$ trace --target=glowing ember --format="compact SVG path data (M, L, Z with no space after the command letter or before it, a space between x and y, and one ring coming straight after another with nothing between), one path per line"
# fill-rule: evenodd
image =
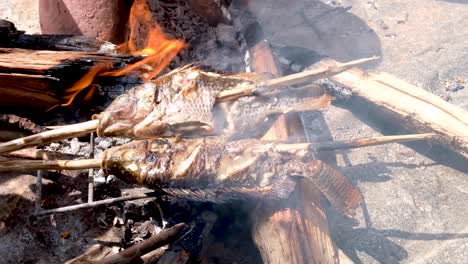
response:
M185 45L183 41L168 38L158 24L153 21L151 12L147 4L146 0L136 0L130 9L129 24L130 32L128 40L119 46L117 49L120 53L128 53L136 55L143 55L147 57L118 71L108 71L110 65L96 65L71 87L66 89L63 97L67 102L59 106L67 106L71 104L77 95L90 85L96 76L121 76L133 71L138 71L145 81L149 81L162 71L172 60ZM137 49L135 42L139 26L145 27L148 32L145 39L145 44L143 48ZM84 96L84 100L89 100L94 93L95 88L91 87Z

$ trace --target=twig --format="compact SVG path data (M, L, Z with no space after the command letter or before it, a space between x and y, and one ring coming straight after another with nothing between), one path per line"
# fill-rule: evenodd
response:
M0 154L3 153L25 148L33 146L42 145L52 142L61 140L73 137L77 137L82 136L94 131L97 127L99 123L99 120L93 120L85 122L66 126L61 128L54 130L47 131L21 138L2 143L0 143Z
M102 205L110 204L123 201L127 201L141 199L154 197L157 193L158 192L149 192L147 193L138 194L134 195L131 195L123 197L112 198L93 202L89 203L85 203L57 208L55 209L43 210L34 214L36 216L52 214L65 212L72 211L80 209L90 208Z

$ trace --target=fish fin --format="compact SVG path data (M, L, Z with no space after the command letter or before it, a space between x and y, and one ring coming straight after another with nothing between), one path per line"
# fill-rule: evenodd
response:
M170 195L179 198L187 199L193 201L219 203L225 203L242 200L251 199L286 199L294 190L297 182L291 178L285 177L268 186L262 187L254 187L250 188L246 187L233 187L197 189L169 188L164 188L161 190Z
M349 216L353 216L353 211L359 206L362 200L362 195L358 188L353 185L348 178L328 165L321 161L315 160L307 163L300 162L299 166L304 166L302 171L307 175L301 176L312 181L331 203L334 207ZM295 167L298 163L296 161Z

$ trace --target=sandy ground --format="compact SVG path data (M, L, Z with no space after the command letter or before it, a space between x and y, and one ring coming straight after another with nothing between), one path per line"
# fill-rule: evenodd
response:
M272 1L252 1L256 16L260 20L267 38L274 44L305 48L343 61L376 55L383 56L379 62L369 66L372 70L386 71L444 97L460 107L468 109L468 87L457 91L468 77L468 0L414 0L324 1L328 6L317 0L276 0ZM427 144L391 144L337 153L337 164L340 170L352 178L364 194L365 202L356 219L345 219L332 213L331 225L337 242L353 260L359 263L468 263L468 164L455 158L448 152ZM398 131L396 127L389 127L370 110L362 109L358 112L352 107L333 107L325 112L325 121L333 138L349 138L359 136L369 136ZM13 1L3 0L0 6L0 16L14 21L18 28L36 34L40 28L26 21L37 16L36 1L26 0ZM5 180L0 187L0 193L5 196L9 190L16 189L31 203L32 195L30 189L13 187ZM23 186L32 185L34 181L32 177L22 176ZM19 12L4 7L12 1ZM304 57L291 55L288 59L300 61ZM342 9L351 6L351 10ZM57 240L65 245L65 241Z
M337 242L356 263L467 263L468 257L468 163L464 160L457 160L447 152L426 144L393 144L337 153L337 164L342 172L351 177L363 192L365 202L357 221L338 217L331 222ZM457 83L463 85L468 73L468 1L392 0L350 1L322 1L326 3L335 3L337 8L327 7L316 1L292 1L280 0L267 3L256 2L256 13L262 22L266 34L272 43L309 49L342 61L377 55L382 57L381 61L368 67L373 70L388 72L450 100L464 109L468 109L468 87L454 92L451 88ZM397 128L388 126L372 110L334 107L325 112L325 121L334 138L346 138L378 135L384 132L398 132ZM342 8L352 7L348 12Z

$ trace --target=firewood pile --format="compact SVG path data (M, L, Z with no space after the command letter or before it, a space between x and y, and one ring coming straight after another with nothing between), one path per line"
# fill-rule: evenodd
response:
M57 224L55 218L65 216L76 217L101 230L80 235L78 230L65 230L60 233L61 238L80 237L79 254L61 253L59 259L75 263L180 263L228 261L246 263L353 263L332 241L325 207L329 205L345 217L352 217L362 200L361 192L347 177L318 157L336 150L410 141L426 140L444 147L464 158L468 158L468 113L434 95L385 73L367 73L357 67L379 58L374 57L345 62L323 59L306 68L283 74L269 45L265 40L248 34L257 26L245 3L197 0L168 2L135 0L130 11L128 41L118 45L88 37L59 35L30 35L18 30L10 21L0 20L0 95L1 115L0 172L6 174L37 170L35 212L24 212L33 229ZM311 138L299 113L308 111L317 115L336 101L373 105L408 128L409 134L366 138L344 138L334 141ZM11 223L11 208L2 210L2 222ZM45 246L57 245L57 241L42 239ZM91 247L87 240L101 241ZM109 230L117 234L103 234Z

